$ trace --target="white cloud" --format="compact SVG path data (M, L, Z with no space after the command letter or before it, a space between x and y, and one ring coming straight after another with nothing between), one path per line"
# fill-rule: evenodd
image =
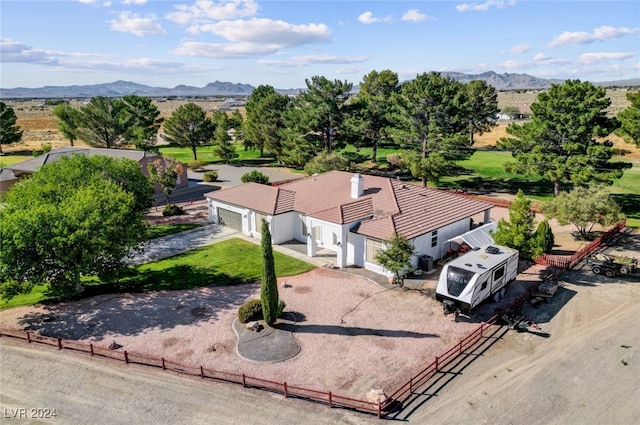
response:
M270 45L282 48L298 46L311 43L326 41L331 35L330 29L324 24L312 24L295 25L280 20L262 19L255 18L248 20L222 21L214 23L202 25L198 27L198 32L208 32L222 37L227 40L235 42L252 43L258 45Z
M613 27L609 26L602 26L595 29L593 33L581 32L582 31L571 32L565 31L553 38L551 42L547 44L547 47L552 48L564 45L574 45L587 44L599 41L604 41L640 32L640 28Z
M95 5L105 7L110 7L112 3L111 1L105 1L101 2L97 0L76 0L80 3L90 5Z
M606 52L604 53L586 53L579 56L578 62L582 64L591 64L603 62L614 61L622 60L631 58L635 56L634 53L626 52Z
M265 55L277 52L280 46L268 45L261 45L253 43L239 43L227 44L215 43L193 42L184 42L169 53L184 56L197 56L213 58L245 58Z
M147 3L147 0L122 0L121 3L125 5L143 5Z
M358 21L364 24L371 24L381 22L390 22L392 21L392 17L387 15L387 16L381 18L375 17L374 17L372 12L371 11L367 11L358 16Z
M486 11L493 7L500 9L510 6L514 6L517 2L514 0L503 1L501 0L488 0L482 3L478 2L472 3L466 3L460 4L455 6L457 10L461 12L474 11Z
M0 54L3 63L23 63L40 64L53 65L59 61L55 56L55 52L50 52L30 46L26 44L8 39L0 39Z
M543 53L539 53L533 56L533 65L539 66L560 65L565 65L571 62L565 59L555 59Z
M531 46L526 44L520 44L512 47L511 48L509 51L511 52L509 53L525 53L531 50Z
M277 67L292 67L305 66L313 64L344 64L361 63L370 59L366 56L344 56L322 55L304 55L302 56L294 56L286 60L259 60L258 63L262 65Z
M420 13L418 9L411 9L409 10L403 14L402 19L403 21L418 22L426 20L428 16L426 14Z
M254 0L222 0L218 1L206 0L198 0L192 5L186 5L182 4L174 6L175 11L167 14L166 18L177 23L187 25L192 25L214 21L234 19L254 16L257 14L259 6Z
M117 20L110 20L109 22L111 30L134 34L139 37L149 35L163 35L167 33L162 27L161 25L156 22L156 15L150 15L146 17L141 17L131 12L121 12Z

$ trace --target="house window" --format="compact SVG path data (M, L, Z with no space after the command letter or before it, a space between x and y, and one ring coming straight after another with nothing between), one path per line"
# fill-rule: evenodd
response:
M301 216L302 226L302 235L303 237L307 237L307 232L308 232L306 224L306 216Z
M381 241L367 238L366 241L366 254L365 261L373 264L380 265L376 258L377 254L381 251L383 247L383 243Z
M266 221L267 217L267 216L257 212L254 213L255 221L255 229L257 232L261 232L262 226L262 220L265 219Z
M435 230L432 232L431 247L433 247L437 246L438 242L438 235L437 230Z
M337 246L338 244L338 238L336 234L337 233L332 233L332 242L333 246Z

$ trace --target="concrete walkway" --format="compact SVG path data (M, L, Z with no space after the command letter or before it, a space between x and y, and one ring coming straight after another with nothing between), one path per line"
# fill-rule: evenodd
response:
M231 228L214 224L210 224L201 227L163 237L150 240L143 245L143 252L136 255L127 262L131 265L138 265L166 258L218 242L235 237L240 238L259 245L262 241L258 238L251 237ZM335 264L333 257L317 257L311 258L306 256L298 247L307 247L303 243L295 246L279 245L273 245L273 250L298 259L314 265L318 267L329 267Z

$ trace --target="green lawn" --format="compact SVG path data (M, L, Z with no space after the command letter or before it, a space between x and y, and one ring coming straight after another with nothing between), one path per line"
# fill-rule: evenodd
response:
M187 164L194 160L192 151L190 148L178 147L163 147L159 149L161 154ZM269 163L274 161L273 157L261 158L258 150L245 150L243 146L239 144L235 144L236 152L240 156L232 161L235 162L265 162ZM198 160L201 160L209 164L222 163L221 159L215 155L214 155L212 146L204 146L196 149Z
M0 168L4 168L23 161L24 161L35 158L31 155L18 155L6 154L1 156L0 157Z
M96 278L88 279L84 282L86 290L84 296L89 296L108 293L129 292L148 292L162 290L188 289L206 286L217 286L232 285L260 281L262 272L262 251L260 246L241 239L234 238L168 258L131 268L128 275L119 281L100 281ZM274 257L277 276L287 276L299 274L314 269L313 265L274 251ZM31 293L15 297L8 301L4 300L0 301L0 309L25 305L31 305L48 300L43 287L37 287Z

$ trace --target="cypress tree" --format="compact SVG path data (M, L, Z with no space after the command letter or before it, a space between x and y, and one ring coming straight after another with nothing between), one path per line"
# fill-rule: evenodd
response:
M262 275L261 298L263 317L266 324L270 325L274 324L277 318L279 298L277 285L277 281L271 241L271 236L268 224L263 218L262 223L262 234L261 245L263 253L263 266Z

